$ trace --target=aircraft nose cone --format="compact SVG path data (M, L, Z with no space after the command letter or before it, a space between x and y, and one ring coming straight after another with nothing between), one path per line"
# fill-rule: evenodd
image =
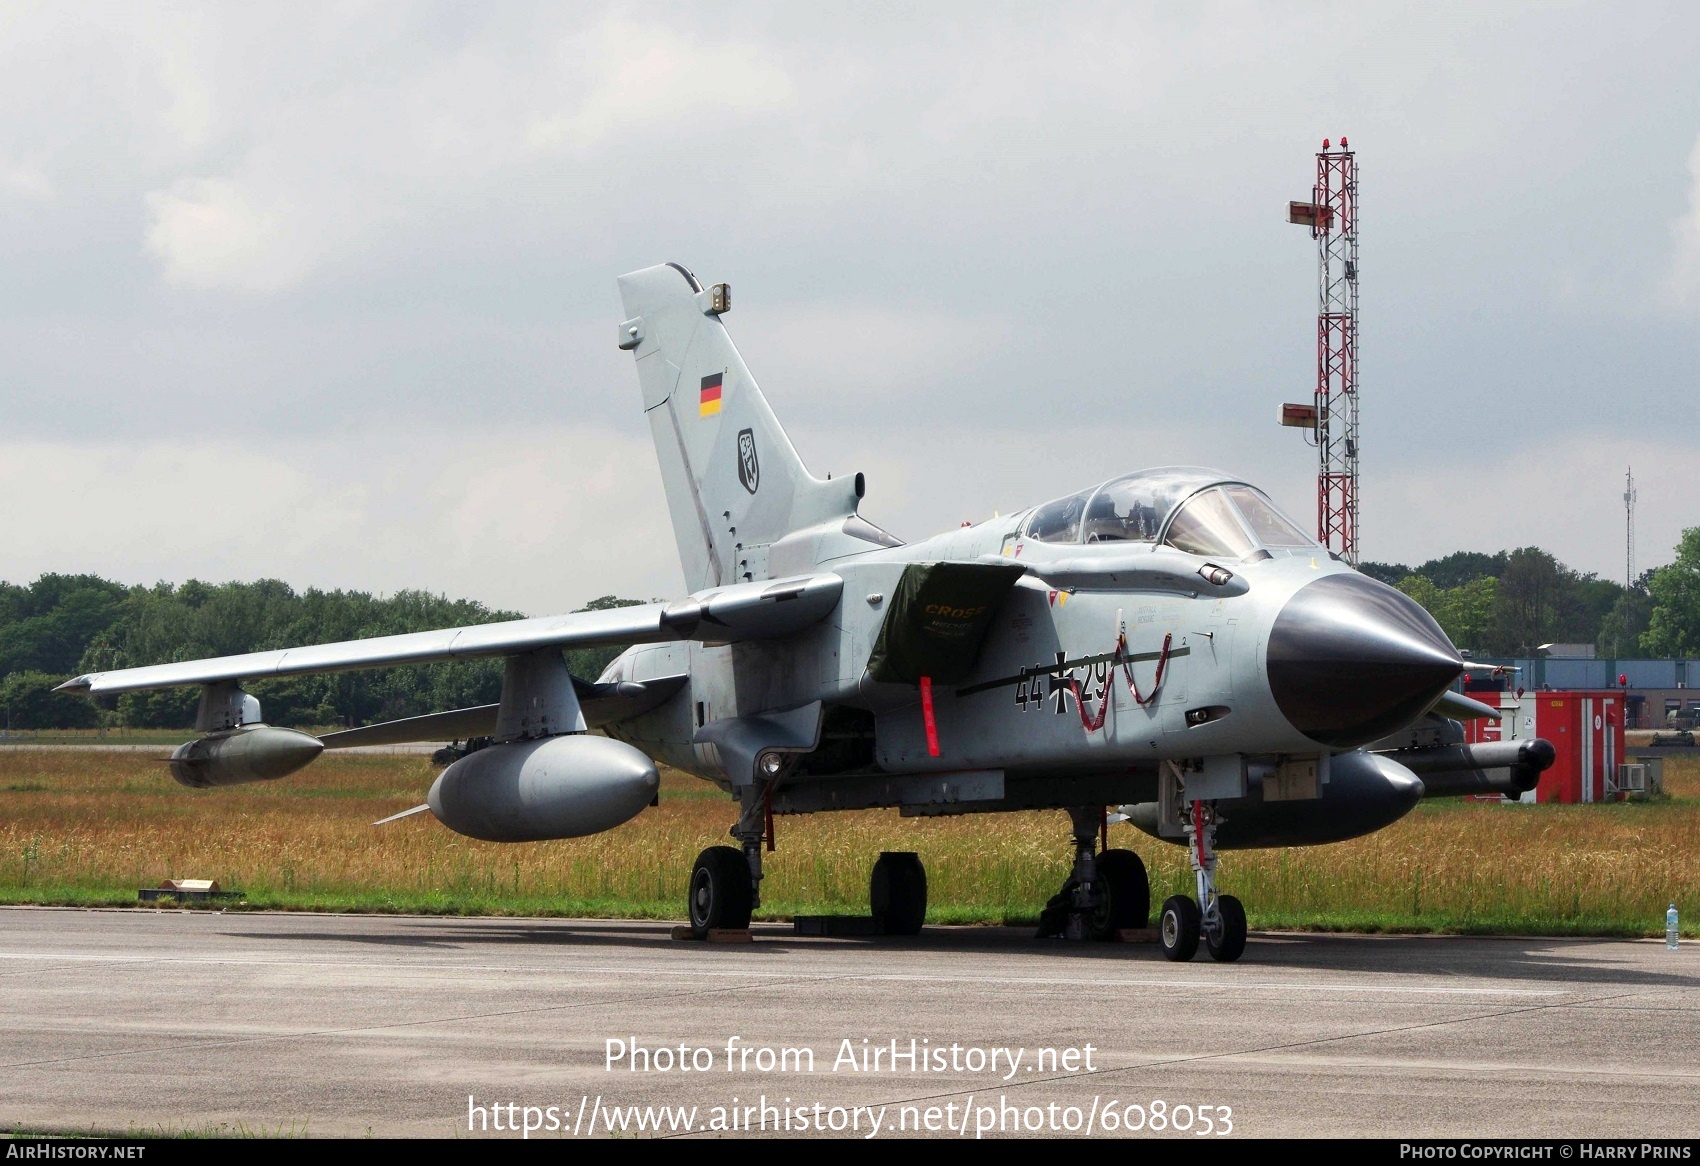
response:
M1421 606L1391 587L1354 573L1331 575L1304 586L1287 602L1273 623L1267 649L1267 673L1271 691L1281 712L1297 730L1322 744L1349 749L1372 742L1411 723L1454 681L1462 670L1461 658L1442 630Z

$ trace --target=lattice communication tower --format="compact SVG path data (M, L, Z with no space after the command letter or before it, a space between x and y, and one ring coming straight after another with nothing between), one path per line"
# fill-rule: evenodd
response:
M1309 226L1318 248L1317 375L1313 406L1284 405L1281 423L1312 428L1318 455L1318 540L1356 566L1358 562L1359 506L1359 326L1359 189L1356 157L1343 136L1335 149L1327 139L1316 156L1316 181L1310 201L1289 203L1289 222Z

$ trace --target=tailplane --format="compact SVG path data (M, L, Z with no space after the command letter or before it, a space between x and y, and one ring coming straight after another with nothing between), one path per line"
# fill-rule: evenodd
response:
M823 481L810 475L750 374L719 317L729 306L725 287L704 289L686 268L667 263L622 276L618 282L627 318L619 327L620 348L633 351L687 584L692 590L770 577L769 548L787 535L856 513L862 477Z

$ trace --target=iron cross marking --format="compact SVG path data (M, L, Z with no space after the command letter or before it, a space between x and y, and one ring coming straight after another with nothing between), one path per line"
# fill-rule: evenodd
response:
M1055 713L1062 716L1067 710L1068 685L1069 671L1064 666L1066 654L1060 650L1056 652L1056 667L1050 674L1050 696L1056 701Z

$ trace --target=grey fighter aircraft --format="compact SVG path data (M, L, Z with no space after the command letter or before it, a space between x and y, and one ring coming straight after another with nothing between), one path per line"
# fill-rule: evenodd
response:
M1042 933L1098 938L1149 925L1147 871L1134 851L1100 847L1112 818L1189 848L1197 892L1162 903L1158 931L1166 956L1237 959L1247 942L1242 904L1216 890L1217 853L1234 848L1315 845L1354 837L1394 823L1424 797L1529 790L1553 756L1546 741L1465 745L1459 719L1496 714L1450 689L1465 666L1448 638L1418 604L1338 561L1250 484L1210 468L1170 467L1134 472L1022 511L907 545L860 516L863 475L815 478L806 469L726 331L730 292L670 263L623 276L618 345L633 355L690 595L671 602L87 674L60 687L93 695L198 684L198 737L172 754L176 779L199 788L281 778L336 747L450 739L466 743L431 787L426 807L445 827L476 838L510 843L581 836L617 827L656 801L660 761L717 784L734 803L731 845L704 850L690 875L687 911L694 930L745 928L759 900L764 842L773 845L773 816L878 807L924 816L1055 808L1069 813L1073 866L1043 914ZM506 659L500 702L315 736L267 724L243 683L252 679L483 657ZM926 874L915 854L885 853L874 863L869 896L876 925L889 934L915 934L926 914ZM630 645L595 681L568 673L563 648Z

